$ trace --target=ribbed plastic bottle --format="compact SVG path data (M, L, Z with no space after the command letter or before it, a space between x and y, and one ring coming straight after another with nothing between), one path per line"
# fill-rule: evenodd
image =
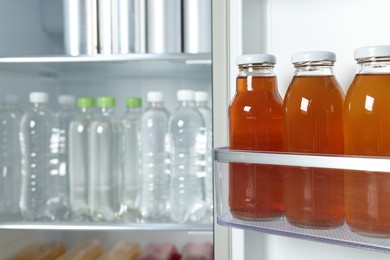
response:
M140 180L140 163L141 155L140 157L141 147L140 127L142 112L142 99L138 97L131 97L126 100L126 105L127 109L122 118L123 128L124 160L123 187L121 197L121 218L127 221L138 221L141 217L139 210Z
M205 125L205 129L203 130L206 134L206 147L204 155L203 154L205 163L204 165L205 179L204 177L205 185L205 193L207 208L206 216L205 217L205 221L211 221L212 223L213 217L213 172L212 151L213 147L212 140L212 113L211 109L208 104L209 98L209 94L204 91L195 91L195 98L196 106L203 118Z
M79 98L77 104L79 109L75 120L71 122L69 129L69 166L70 188L70 196L71 218L75 221L82 221L89 220L90 218L88 206L88 165L89 161L88 148L88 128L95 115L94 106L94 99L87 97Z
M91 124L89 128L88 150L90 158L89 163L88 195L89 207L92 219L96 221L111 221L118 217L119 209L119 194L121 194L122 172L123 163L122 160L122 124L114 112L115 104L115 99L112 97L99 97L97 101L97 105L99 109L95 119Z
M169 190L170 174L168 165L167 142L168 127L169 113L164 105L163 92L152 91L147 93L148 106L142 115L141 124L141 138L142 160L142 167L140 207L141 214L144 221L149 222L157 221L158 222L169 221L169 215L168 211L169 205Z
M31 104L30 110L25 113L22 118L20 128L20 136L22 161L22 181L20 205L22 216L27 220L38 220L42 221L47 220L61 220L66 219L68 212L68 206L64 200L59 196L60 184L58 162L59 138L58 128L56 122L55 115L48 109L47 105L49 97L47 93L41 92L32 92L29 97Z
M203 220L206 210L206 201L204 175L205 177L204 166L204 157L206 146L205 124L202 116L195 106L194 95L194 91L190 90L179 90L177 93L178 106L171 116L169 122L170 155L171 163L171 174L170 201L172 220L179 223L192 222L199 222Z
M12 95L7 95L4 100L3 107L0 113L0 173L0 192L1 196L0 205L0 218L4 220L16 220L21 218L19 203L21 183L21 160L19 134L20 121L22 116L22 112L19 107L19 100L18 96Z
M75 97L68 95L61 95L57 97L60 108L55 115L58 126L59 136L59 149L58 154L59 162L59 178L60 184L59 188L58 193L62 198L63 201L67 201L68 206L69 204L69 127L71 122L76 119L75 101Z

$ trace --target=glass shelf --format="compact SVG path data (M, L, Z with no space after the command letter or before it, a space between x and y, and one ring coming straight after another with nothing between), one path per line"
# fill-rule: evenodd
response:
M17 223L15 222L2 222L0 225L0 229L5 230L88 230L92 231L113 230L144 230L167 231L183 231L206 232L212 232L213 228L212 224L187 224L165 223L109 223L105 222L99 223L82 223L60 222L55 223L53 222L21 222Z
M346 224L335 228L326 229L302 228L292 225L284 217L274 220L244 220L233 217L230 211L229 202L229 163L236 162L252 164L274 165L292 167L318 168L329 169L336 169L358 171L370 171L381 172L385 174L390 173L390 158L380 157L349 156L339 155L323 155L303 154L273 153L231 150L227 148L218 148L214 150L214 168L216 195L217 223L224 226L235 228L252 230L265 233L335 244L368 249L390 253L390 238L381 238L365 236L360 235L351 231Z
M151 54L146 54L106 55L97 55L89 56L85 55L79 56L67 56L63 55L55 56L8 57L0 57L0 71L8 72L13 71L24 74L31 75L36 75L44 78L83 79L88 77L93 78L97 77L102 79L109 78L143 78L148 77L169 78L174 75L177 78L197 78L207 76L211 78L211 53L191 54L182 53L176 54Z

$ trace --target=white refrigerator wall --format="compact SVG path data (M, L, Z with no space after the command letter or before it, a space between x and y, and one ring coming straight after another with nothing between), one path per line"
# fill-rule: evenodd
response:
M241 54L270 52L276 56L277 62L275 69L278 79L280 93L283 98L294 72L290 59L293 53L303 51L324 50L336 52L337 60L335 67L335 74L345 93L353 77L356 69L356 63L353 58L354 48L371 45L390 44L390 35L387 31L390 20L388 13L390 9L390 2L385 0L375 0L371 1L359 0L298 0L294 1L286 0L230 0L225 4L219 4L220 10L214 10L214 31L218 30L218 36L226 41L225 50L219 46L214 45L214 68L221 66L226 66L226 81L214 79L214 92L221 91L224 84L228 95L228 100L225 108L215 107L215 110L227 111L227 106L235 91L235 79L237 72L235 58ZM381 260L390 258L388 254L364 250L270 235L255 232L221 228L222 232L216 232L216 236L227 234L231 259L256 259L273 260L296 259L369 259ZM220 23L226 21L225 34L219 32L223 27ZM227 141L223 143L218 143L219 146L227 145ZM218 11L226 11L224 15L218 13ZM219 57L225 54L227 58Z

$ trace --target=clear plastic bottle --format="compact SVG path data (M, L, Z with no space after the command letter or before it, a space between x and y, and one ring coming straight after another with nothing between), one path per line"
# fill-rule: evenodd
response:
M58 165L59 135L54 114L47 108L48 98L48 94L43 92L31 92L29 98L32 105L31 109L24 114L21 120L20 131L21 152L22 158L22 181L20 205L22 216L27 220L62 220L66 218L68 214L68 206L58 194L60 183Z
M89 161L88 150L88 128L94 117L94 100L88 97L78 98L78 106L79 110L75 120L71 122L69 129L69 166L70 188L70 197L71 214L72 220L81 221L89 220L88 197L88 165Z
M138 208L139 204L140 182L140 157L141 147L140 127L142 112L141 108L142 104L141 98L135 97L131 97L126 100L127 110L123 116L122 119L124 130L123 134L124 152L123 193L121 195L121 217L127 221L136 221L140 220L141 216Z
M205 129L203 130L206 134L206 147L204 155L205 159L205 163L204 167L205 177L204 179L205 183L205 193L207 208L206 216L205 217L205 221L213 221L213 170L212 151L213 147L212 138L212 113L211 109L208 104L209 98L209 94L204 91L195 91L195 98L196 106L199 111L202 115L205 125Z
M121 192L120 183L122 183L123 174L122 169L122 125L120 121L117 117L114 111L115 105L115 99L112 97L99 97L97 101L97 105L99 109L95 120L91 123L89 128L88 151L90 158L89 163L88 194L89 208L92 219L96 221L110 221L114 220L119 212L119 195Z
M173 221L181 223L190 222L200 222L204 217L206 210L205 184L204 179L205 174L204 171L204 155L206 147L206 136L204 131L205 125L202 116L195 106L194 95L194 91L190 90L178 90L177 95L179 105L172 114L169 121L170 156L171 160L171 174L170 197L171 214Z
M152 91L147 93L148 106L142 115L141 124L141 138L142 160L142 176L140 204L140 210L144 221L149 222L157 221L158 222L169 221L169 216L168 212L169 206L169 190L170 174L168 165L167 146L167 140L169 113L164 106L163 92Z
M21 218L19 205L21 182L21 157L19 135L20 120L22 116L22 112L19 107L19 100L18 96L11 95L7 95L4 100L3 107L0 113L0 150L1 148L0 157L0 190L1 197L0 204L0 218L6 220L16 220Z
M60 108L55 115L59 133L59 147L58 156L59 162L58 166L59 172L59 190L57 191L62 200L69 205L69 127L71 122L76 118L75 101L75 97L68 95L58 95L58 101Z

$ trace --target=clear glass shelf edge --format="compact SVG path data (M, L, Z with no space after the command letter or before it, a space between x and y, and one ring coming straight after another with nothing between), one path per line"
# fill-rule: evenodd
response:
M55 223L41 222L22 222L18 223L10 222L2 222L0 225L0 229L7 230L82 230L86 231L117 230L145 230L168 231L183 231L206 232L212 232L213 228L213 224L187 224L165 223L82 223L60 222Z

